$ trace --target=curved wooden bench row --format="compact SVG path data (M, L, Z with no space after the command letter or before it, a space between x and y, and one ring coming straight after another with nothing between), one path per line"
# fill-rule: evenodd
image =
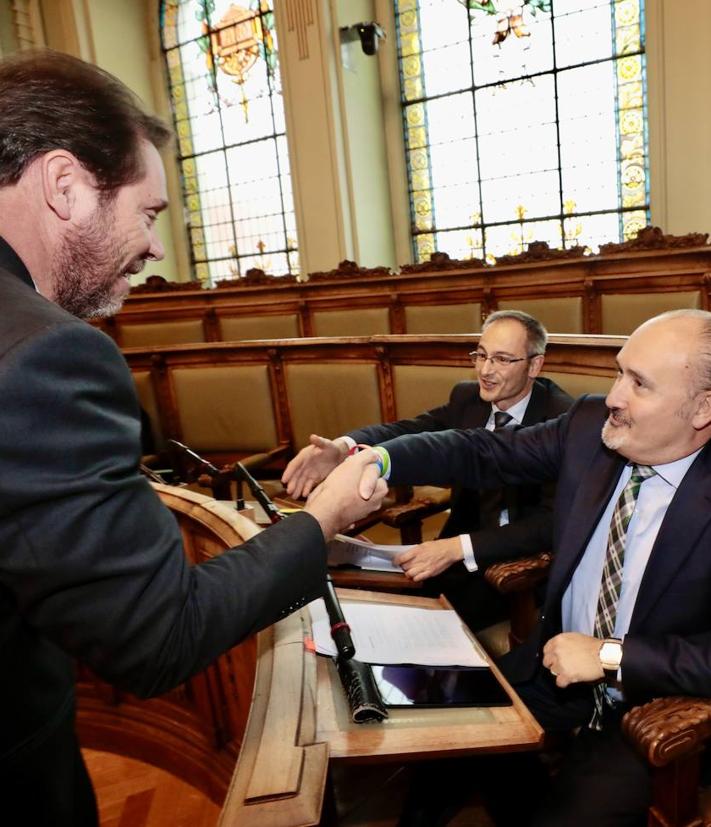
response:
M635 242L606 246L600 255L583 256L583 250L550 250L535 243L521 256L503 258L491 267L477 261L452 261L440 254L430 263L405 267L398 273L389 273L386 268L359 268L351 262L343 262L338 269L305 282L276 278L244 279L213 289L191 289L191 285L152 291L143 287L130 294L121 313L100 325L123 347L311 336L454 333L478 332L484 319L496 309L519 308L539 317L551 332L626 335L643 320L663 310L684 307L709 308L711 249L702 235L665 236L657 228L647 228Z
M123 351L133 374L141 404L148 414L158 443L175 438L218 465L279 446L288 446L292 452L306 445L312 431L332 438L363 425L409 417L446 401L456 382L475 377L468 353L476 346L478 335L473 335L348 337L325 339L297 339L166 346L161 348L130 349ZM626 339L619 337L551 335L544 372L575 397L585 392L607 392L615 373L615 356Z

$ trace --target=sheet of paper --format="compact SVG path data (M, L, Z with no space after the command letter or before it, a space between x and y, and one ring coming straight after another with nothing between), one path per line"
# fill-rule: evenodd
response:
M380 571L402 572L401 568L392 561L396 555L411 548L411 545L382 545L372 544L344 535L338 534L328 545L328 562L330 566L351 565L364 569Z
M453 610L432 610L403 606L354 602L342 602L343 613L350 627L356 652L355 657L363 662L382 664L416 664L438 666L488 666L485 660L478 652L462 626L462 622ZM330 626L323 600L319 599L310 603L314 641L318 653L336 656L336 650L330 635Z

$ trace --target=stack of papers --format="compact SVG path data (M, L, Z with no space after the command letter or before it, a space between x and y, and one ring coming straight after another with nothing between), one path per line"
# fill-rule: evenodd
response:
M402 573L402 569L392 561L395 556L414 547L410 545L377 545L343 535L339 533L328 545L328 562L329 566L350 565L363 569Z
M356 652L355 657L362 662L380 664L414 664L432 666L454 666L487 667L487 663L462 627L462 623L456 612L449 610L434 610L395 605L358 602L343 602L341 606L346 620L349 625ZM323 600L319 599L310 604L314 642L318 653L335 656L337 653L330 634L330 625Z

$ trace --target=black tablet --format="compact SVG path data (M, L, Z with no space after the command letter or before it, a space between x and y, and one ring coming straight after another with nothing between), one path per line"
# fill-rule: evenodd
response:
M469 706L507 706L513 703L489 668L449 667L371 665L373 676L384 705L391 707L425 706L430 707Z

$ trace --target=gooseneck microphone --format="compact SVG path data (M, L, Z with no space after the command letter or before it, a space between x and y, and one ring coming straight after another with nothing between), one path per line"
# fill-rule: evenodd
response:
M356 654L350 631L350 627L346 621L330 575L327 575L326 586L323 597L330 625L331 636L336 646L337 653L340 660L350 660ZM253 477L241 463L237 462L234 467L235 478L246 483L255 499L265 512L272 523L278 522L284 518L257 480Z
M279 522L283 517L258 481L253 477L241 462L236 462L234 466L234 471L235 479L239 482L243 481L246 482L254 498L266 513L271 523Z

